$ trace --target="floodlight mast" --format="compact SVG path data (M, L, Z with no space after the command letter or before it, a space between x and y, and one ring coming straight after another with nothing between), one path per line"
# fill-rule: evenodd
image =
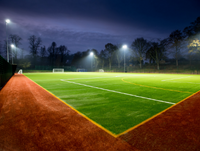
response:
M124 73L125 71L125 50L127 49L127 45L123 45L122 47L124 50Z
M7 29L7 24L11 23L10 22L10 20L8 19L5 20L6 24L6 34L7 46L7 61L9 64L9 55L8 46L8 42Z
M11 48L12 52L12 65L13 63L13 50L15 47L14 43L13 45L12 43L11 46L12 50Z
M92 57L91 60L91 72L92 70L92 61L94 53L92 52L90 52L90 56Z

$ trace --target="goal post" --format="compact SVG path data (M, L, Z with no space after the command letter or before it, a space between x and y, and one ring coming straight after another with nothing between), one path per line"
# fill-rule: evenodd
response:
M83 68L79 68L75 71L78 72L87 72L87 70Z
M104 72L104 70L103 69L99 69L99 72Z
M64 69L62 68L53 68L53 73L64 73Z

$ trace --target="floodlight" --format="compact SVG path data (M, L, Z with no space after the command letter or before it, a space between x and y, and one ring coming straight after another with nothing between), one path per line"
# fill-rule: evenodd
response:
M127 48L127 45L123 45L122 48L125 49Z
M10 23L10 20L8 19L4 20L7 22L5 23Z

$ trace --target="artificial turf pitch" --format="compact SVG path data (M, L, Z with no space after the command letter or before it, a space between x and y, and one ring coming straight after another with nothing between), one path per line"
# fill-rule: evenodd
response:
M56 96L66 103L80 112L112 133L113 135L118 136L129 129L150 118L198 91L200 88L200 75L172 74L150 74L116 73L92 73L86 72L82 73L68 72L63 73L29 73L23 74Z

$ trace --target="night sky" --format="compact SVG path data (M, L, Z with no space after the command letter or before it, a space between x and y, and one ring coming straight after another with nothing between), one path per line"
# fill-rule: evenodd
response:
M93 48L99 51L104 49L105 44L109 43L118 44L126 44L130 45L134 40L136 38L144 37L145 39L152 40L167 38L171 32L177 29L182 30L197 18L200 14L200 0L168 0L164 1L160 0L44 0L0 0L0 40L2 44L4 39L6 39L6 28L5 19L9 18L12 22L8 27L9 34L16 34L23 38L22 39L20 47L29 52L28 43L28 37L34 34L34 35L38 37L40 36L42 40L42 45L49 47L54 40L57 44L57 46L66 45L71 52L71 54L80 51L85 51Z

